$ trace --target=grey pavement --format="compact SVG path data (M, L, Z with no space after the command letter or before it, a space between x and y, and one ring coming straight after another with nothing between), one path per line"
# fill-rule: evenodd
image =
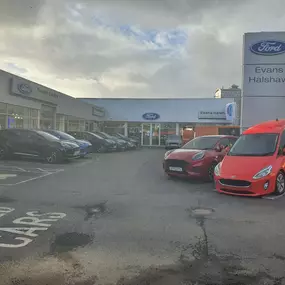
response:
M57 165L47 165L36 162L22 162L12 161L0 163L0 251L2 284L94 284L164 284L284 284L285 249L283 239L285 234L284 209L285 198L270 200L255 198L244 198L221 195L214 191L211 183L170 179L164 175L162 168L163 150L157 149L143 149L124 153L93 154L91 159L77 160L67 164Z

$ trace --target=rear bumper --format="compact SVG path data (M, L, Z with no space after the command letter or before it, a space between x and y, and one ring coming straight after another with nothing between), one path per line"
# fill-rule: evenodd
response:
M221 193L229 195L237 196L241 196L256 197L263 196L271 194L276 191L275 190L275 186L276 176L272 175L267 177L256 180L249 180L250 184L249 186L245 186L229 185L221 183L221 181L222 177L215 177L215 187L218 192ZM265 190L265 186L268 182L268 186Z

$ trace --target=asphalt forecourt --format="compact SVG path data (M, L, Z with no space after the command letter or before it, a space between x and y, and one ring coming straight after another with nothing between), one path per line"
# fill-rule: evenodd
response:
M284 199L269 200L225 195L214 192L212 183L202 182L198 180L169 179L161 167L165 151L158 149L143 149L138 152L99 154L91 159L73 161L63 165L48 165L37 163L11 161L3 164L8 168L16 171L41 169L51 174L46 177L10 186L1 186L0 191L0 284L12 285L17 284L33 285L37 284L56 285L68 284L137 285L143 284L158 285L189 284L282 284L277 282L284 277L285 251L279 238L285 235L284 206Z

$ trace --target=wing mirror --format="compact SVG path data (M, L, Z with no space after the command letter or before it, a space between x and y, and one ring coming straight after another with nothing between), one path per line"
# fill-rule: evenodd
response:
M222 149L221 145L217 145L215 148L216 153L217 152L221 152L222 150Z

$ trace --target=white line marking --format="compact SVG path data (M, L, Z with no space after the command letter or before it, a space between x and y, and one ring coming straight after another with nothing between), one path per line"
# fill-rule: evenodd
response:
M284 192L282 195L274 196L267 196L261 197L264 199L271 200L275 200L280 198L284 196L285 194Z
M45 174L35 177L20 181L16 183L12 184L0 184L0 186L13 186L18 185L29 182L35 180L48 176L54 174L64 171L65 170L59 170L61 171L53 172L45 173Z

